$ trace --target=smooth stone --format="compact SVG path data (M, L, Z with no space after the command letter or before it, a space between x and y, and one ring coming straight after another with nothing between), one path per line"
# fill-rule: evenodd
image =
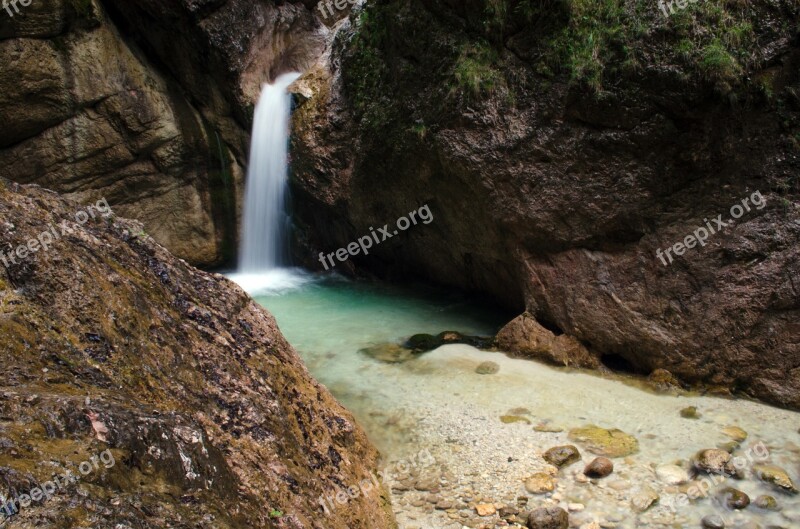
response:
M636 453L639 449L638 440L634 437L618 429L605 429L592 425L586 427L571 429L568 435L569 439L575 442L579 442L585 444L589 452L599 455L613 458L624 457Z
M736 471L733 465L731 454L723 450L717 449L706 449L700 451L694 458L692 462L694 467L698 470L710 474L718 474L732 476L736 476Z
M737 426L730 426L723 428L722 433L734 440L738 442L742 442L747 439L748 435L746 431L741 428Z
M736 510L745 509L750 503L750 499L748 495L737 489L730 487L726 487L720 491L720 495L721 495L725 504L728 508Z
M477 374L486 375L495 374L499 371L500 367L496 362L490 361L485 361L478 365L475 371Z
M416 356L413 351L393 343L384 343L360 349L359 353L364 354L384 363L402 363L414 359Z
M555 480L549 475L545 473L537 473L525 479L525 484L524 484L526 491L532 494L543 494L548 492L552 492L555 488Z
M631 505L634 511L641 513L647 510L659 500L659 496L653 489L648 486L644 486L631 498Z
M753 467L753 471L760 480L770 484L782 491L792 494L797 494L798 490L795 486L791 479L785 471L779 467L774 465L759 464Z
M514 415L501 415L500 418L501 422L505 424L509 424L519 422L523 422L530 425L530 420L525 417Z
M764 510L775 511L779 511L780 509L776 499L774 497L767 495L760 495L753 500L753 505L759 508Z
M656 475L660 481L670 485L681 485L689 482L690 478L688 472L679 466L669 464L656 467Z
M576 447L572 445L564 445L551 448L544 453L544 459L555 466L560 468L573 463L581 459L580 453Z
M569 525L569 517L568 513L559 507L551 506L536 509L529 513L527 520L527 529L568 529Z
M595 478L601 478L609 475L613 472L614 468L613 462L609 459L605 457L597 457L586 466L583 473L587 476Z
M714 515L707 515L702 519L701 524L704 529L725 529L725 524L722 518L718 515L712 514Z
M689 407L683 408L680 412L681 417L689 419L699 419L700 417L697 411L697 407L691 406Z
M496 513L496 509L494 505L490 503L482 503L484 504L479 504L475 506L475 510L478 515L482 517L490 516Z

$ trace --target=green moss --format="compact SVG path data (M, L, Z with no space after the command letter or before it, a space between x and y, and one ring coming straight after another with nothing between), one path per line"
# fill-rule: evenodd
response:
M505 85L505 81L501 73L495 66L499 60L496 51L485 43L480 42L464 45L461 50L452 72L454 83L451 93L458 91L468 99L478 97L484 94L494 93L499 87Z
M732 81L741 73L741 69L737 61L728 51L725 45L719 40L714 40L702 50L700 57L699 66L705 77L711 80L719 80Z

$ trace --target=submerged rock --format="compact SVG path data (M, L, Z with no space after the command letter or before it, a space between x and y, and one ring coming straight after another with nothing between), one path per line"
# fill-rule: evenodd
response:
M605 429L592 425L584 427L570 430L569 435L569 439L573 441L582 443L586 445L589 452L599 455L615 458L622 457L636 453L639 449L638 440L634 437L618 429Z
M523 422L530 425L530 420L525 417L513 415L501 415L500 419L504 424L508 424L520 422Z
M753 503L754 506L764 510L773 511L779 511L780 509L776 499L769 495L761 495L756 497Z
M660 481L670 485L681 485L689 482L690 478L688 472L681 467L676 465L661 465L656 468L656 475Z
M753 467L754 474L762 481L770 484L781 491L792 494L797 494L798 490L789 476L786 471L779 467L774 465L762 464L758 464Z
M526 477L524 484L526 491L532 494L542 494L552 492L555 488L556 481L551 475L544 473L537 473L527 478Z
M476 336L465 335L455 331L445 331L435 336L428 334L417 334L412 336L403 344L405 348L413 350L415 354L420 354L434 350L444 345L453 344L466 344L481 349L487 349L492 347L494 342L493 338Z
M393 343L384 343L360 349L358 352L381 362L388 363L403 363L412 360L416 357L415 353L411 350Z
M606 477L612 473L614 469L613 461L605 457L597 457L586 466L584 470L584 474L589 477L598 478Z
M647 378L648 383L657 391L662 392L666 392L675 391L681 389L681 382L668 370L659 368L654 370Z
M719 494L723 503L730 509L738 510L745 509L750 503L750 499L748 495L737 489L731 487L727 487L720 490Z
M681 409L680 412L681 417L689 419L699 419L700 416L696 407L695 406L692 406Z
M723 450L717 449L705 449L697 453L692 462L693 466L699 471L709 474L716 474L732 476L738 476L733 463L731 454Z
M560 468L573 463L581 459L580 453L576 447L572 445L564 445L551 448L544 453L544 459L551 464Z
M569 514L564 510L555 506L537 508L529 513L527 520L527 529L568 529L569 525Z
M734 440L736 442L740 443L746 440L748 436L747 432L741 428L737 426L730 426L723 428L722 433Z
M719 515L713 514L705 516L702 520L701 524L704 529L725 529L725 522Z
M500 367L497 363L490 361L486 361L478 365L475 371L478 374L484 375L495 374L499 371Z
M549 433L559 433L564 431L563 428L546 423L540 423L535 425L533 429L538 432Z
M631 506L634 511L641 513L651 508L655 503L659 501L659 495L655 490L648 486L644 486L638 491L634 495L631 500Z

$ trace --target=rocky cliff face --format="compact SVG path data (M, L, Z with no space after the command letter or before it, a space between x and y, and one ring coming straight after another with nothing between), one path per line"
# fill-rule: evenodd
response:
M526 312L556 334L573 336L608 365L645 374L666 367L685 381L725 386L783 406L800 407L800 209L800 50L797 3L757 2L744 7L693 4L668 18L652 3L532 2L419 1L370 3L339 36L328 65L307 75L316 92L294 113L293 181L300 241L312 267L319 251L332 251L426 203L436 219L429 225L416 227L351 260L355 266L388 277L424 276L440 283L487 293L506 305ZM522 317L504 336L519 338L521 351L539 347Z
M310 5L297 2L194 1L42 0L0 17L0 52L5 59L0 74L0 117L4 124L0 137L0 175L22 183L36 183L87 202L104 196L120 214L143 221L146 231L177 255L194 264L209 266L232 260L237 244L237 213L241 198L253 107L261 85L283 71L305 68L322 50L327 29L313 18Z
M384 529L394 526L384 491L373 488L325 517L317 498L360 483L375 467L377 454L349 413L310 377L299 358L279 333L274 319L236 286L221 276L200 272L174 257L143 232L141 223L101 214L106 208L88 209L35 186L22 186L0 179L0 248L0 368L4 374L0 395L0 472L3 495L15 499L70 471L79 481L62 478L54 495L21 506L12 523L19 527L332 528Z

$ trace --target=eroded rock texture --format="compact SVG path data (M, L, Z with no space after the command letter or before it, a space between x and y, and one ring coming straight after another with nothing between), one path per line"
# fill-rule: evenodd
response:
M0 479L3 495L18 495L69 469L78 474L78 464L109 448L117 463L108 470L102 466L47 500L23 508L12 522L17 527L258 528L344 528L379 529L394 527L386 495L375 487L325 516L317 500L368 478L378 456L350 414L311 378L297 355L281 335L273 318L229 280L194 269L176 258L143 232L140 222L98 216L76 227L77 204L34 186L23 187L0 179L0 244L6 262L0 266ZM23 258L9 258L6 248L25 244L56 225L59 235L50 246ZM70 222L62 236L61 222Z
M0 16L0 120L0 175L21 183L36 183L87 202L104 196L120 214L143 221L146 231L177 255L194 264L209 266L232 260L237 242L237 224L248 150L250 122L260 86L282 72L306 67L322 50L327 29L312 16L312 5L288 2L223 0L215 2L127 0L38 0L13 17Z
M315 93L294 113L293 184L305 260L313 266L319 251L330 252L426 203L436 219L428 226L417 226L350 260L355 266L389 277L423 276L445 284L485 293L575 339L600 356L642 374L664 367L686 381L726 386L784 406L800 408L800 187L800 52L796 3L755 2L747 11L727 10L724 21L704 12L690 15L706 25L696 28L690 18L664 18L656 6L625 2L618 17L593 4L591 16L583 16L578 2L501 2L509 10L493 13L484 2L423 1L371 3L337 39L330 61L307 75ZM767 206L752 207L734 223L663 265L657 255L718 216L730 221L730 208L759 191Z

